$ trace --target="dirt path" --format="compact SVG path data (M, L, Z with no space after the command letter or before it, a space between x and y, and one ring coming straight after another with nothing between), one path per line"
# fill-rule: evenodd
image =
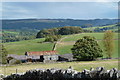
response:
M65 37L64 37L57 41L54 45L54 49L52 50L56 50L57 49L57 45L59 45L62 41L64 39L69 37L67 36Z
M70 35L62 38L58 41L55 43L53 51L54 50L56 50L58 46L59 45L63 46L64 45L74 45L76 41L62 41L65 39L69 37L73 37L77 35L81 35L79 34L72 34L74 35ZM98 41L102 41L102 39L95 39ZM120 39L113 39L116 40L120 40ZM80 33L83 34L85 33Z
M54 49L53 50L56 50L57 49L57 45L61 45L62 44L62 45L73 45L75 43L75 41L66 41L66 42L65 41L63 41L65 39L69 37L76 36L76 35L80 35L80 34L73 34L73 35L69 35L69 36L64 37L57 41L54 46ZM81 34L84 34L84 33L81 33ZM67 43L66 42L67 42Z

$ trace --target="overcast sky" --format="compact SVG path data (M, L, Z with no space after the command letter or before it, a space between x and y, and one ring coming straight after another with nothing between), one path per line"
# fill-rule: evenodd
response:
M45 19L49 18L52 19L66 19L70 18L75 19L94 19L98 18L102 19L111 18L113 19L118 18L118 3L116 2L3 2L2 5L2 18L5 19L24 19L33 18L42 19L40 18Z

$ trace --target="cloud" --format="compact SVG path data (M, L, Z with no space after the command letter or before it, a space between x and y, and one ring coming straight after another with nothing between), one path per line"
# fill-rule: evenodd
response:
M119 0L1 0L4 2L119 2Z
M96 0L96 2L119 2L119 0Z
M17 18L15 19L20 18L70 18L81 19L98 18L116 18L117 8L116 10L117 4L118 3L106 2L4 2L3 5L3 18Z
M16 3L4 3L3 6L3 11L2 9L3 13L3 16L2 14L3 18L11 18L9 17L14 18L29 18L30 16L34 16L34 15L31 10L27 9L23 6L24 7L17 5L14 4Z

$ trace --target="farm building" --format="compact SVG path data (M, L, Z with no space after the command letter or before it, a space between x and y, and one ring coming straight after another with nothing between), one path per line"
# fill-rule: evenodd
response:
M59 61L73 61L73 54L72 53L68 53L68 54L59 55Z
M11 57L17 60L19 60L23 62L42 62L46 63L60 61L73 61L73 57L72 53L60 55L59 56L57 51L37 51L35 52L25 52L25 55L20 55L12 54L8 54L8 56L6 57L10 58Z
M7 61L9 64L12 58L13 58L17 60L19 60L23 62L26 62L27 60L25 55L20 55L12 54L8 54L7 57Z
M34 61L32 60L37 61L35 60L42 62L54 62L58 60L58 56L57 53L59 52L55 51L40 51L38 52L25 52L26 58L30 61Z

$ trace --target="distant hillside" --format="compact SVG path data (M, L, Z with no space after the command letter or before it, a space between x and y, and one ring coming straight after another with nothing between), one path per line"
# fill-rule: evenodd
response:
M113 25L102 26L98 26L85 28L83 29L90 30L96 32L103 32L107 30L111 30L115 32L118 32L118 25L117 24L113 24Z
M83 28L88 27L101 26L105 25L103 26L115 24L119 21L116 19L100 19L86 20L82 20L68 19L19 19L17 20L2 20L2 28L5 29L35 29L40 30L46 28L60 27L67 26L79 26Z

